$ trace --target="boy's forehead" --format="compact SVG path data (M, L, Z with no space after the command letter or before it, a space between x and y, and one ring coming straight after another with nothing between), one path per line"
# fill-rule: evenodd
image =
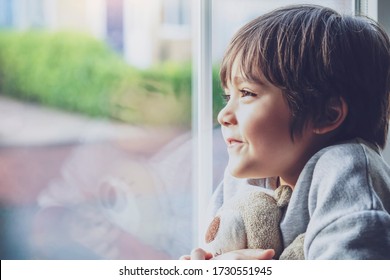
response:
M232 81L237 84L239 84L247 81L249 80L245 79L240 75L238 76L233 76L233 77Z
M253 69L253 67L247 67L243 64L240 56L237 56L234 60L232 64L230 73L226 73L228 74L228 80L234 83L238 84L240 83L247 82L259 84L269 84L269 82L265 77L265 76L259 66L255 68L257 69Z

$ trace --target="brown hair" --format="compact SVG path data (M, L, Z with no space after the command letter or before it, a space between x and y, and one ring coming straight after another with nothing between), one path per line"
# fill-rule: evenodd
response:
M329 100L335 97L343 97L348 106L348 114L341 128L339 138L343 140L360 137L383 148L385 146L389 121L390 63L390 43L387 34L376 22L367 18L341 15L332 9L314 5L298 5L285 7L258 17L241 28L232 39L223 59L220 72L221 84L225 88L230 78L232 64L236 58L240 58L240 66L243 76L251 81L257 82L262 75L270 82L282 90L291 112L291 136L299 135L309 119L319 124L325 118Z

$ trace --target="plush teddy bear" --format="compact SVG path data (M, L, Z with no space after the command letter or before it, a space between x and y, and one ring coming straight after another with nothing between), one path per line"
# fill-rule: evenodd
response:
M225 203L219 210L207 229L205 240L209 251L215 256L234 250L249 248L250 249L269 249L271 248L275 250L275 258L284 259L304 259L303 250L303 246L304 234L298 236L294 242L284 250L280 227L280 222L285 208L288 204L292 191L290 187L282 185L275 190L274 195L269 194L259 188L254 190L241 192Z

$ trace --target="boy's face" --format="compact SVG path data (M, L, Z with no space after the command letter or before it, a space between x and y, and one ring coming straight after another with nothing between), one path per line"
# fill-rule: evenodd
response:
M315 137L310 123L303 129L302 136L296 137L292 140L290 134L290 124L291 116L289 108L282 94L281 90L263 79L261 83L250 82L244 79L236 62L234 62L231 77L225 90L227 103L218 116L218 120L222 127L222 132L228 148L229 158L229 169L233 176L243 178L260 178L280 176L283 181L293 186L306 162L315 151Z

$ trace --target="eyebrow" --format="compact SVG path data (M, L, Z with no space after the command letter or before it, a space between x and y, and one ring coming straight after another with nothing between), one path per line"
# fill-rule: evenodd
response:
M266 81L265 78L261 78L251 79L245 78L241 76L234 76L233 79L234 83L239 84L247 82L247 83L251 83L256 84L262 86L267 86L268 83L270 83Z

